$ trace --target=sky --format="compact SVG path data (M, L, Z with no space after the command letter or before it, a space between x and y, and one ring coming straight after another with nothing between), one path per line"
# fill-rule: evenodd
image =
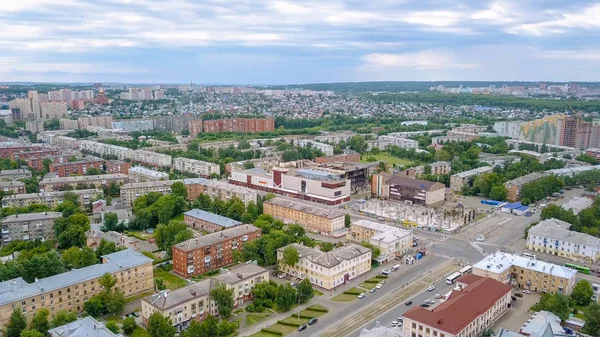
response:
M369 81L429 81L448 80L505 81L600 81L600 2L577 0L522 0L518 1L454 0L282 0L4 0L0 9L0 81L67 82L181 83L230 84L282 84Z

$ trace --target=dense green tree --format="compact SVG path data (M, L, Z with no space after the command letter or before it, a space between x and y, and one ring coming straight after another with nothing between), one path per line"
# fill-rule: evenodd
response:
M59 248L79 247L83 247L86 242L85 230L80 227L70 225L67 229L58 236Z
M77 320L77 313L64 310L59 310L54 317L54 318L51 323L51 327L53 328L65 325L76 320Z
M101 316L105 314L106 313L105 306L105 305L100 298L101 297L95 296L93 296L85 302L84 303L84 311L89 315L96 318Z
M97 257L95 252L91 248L87 247L82 248L76 247L72 247L62 252L62 259L66 266L71 268L75 268L77 269L96 264L97 262Z
M328 242L323 242L321 245L320 250L324 252L328 252L333 250L334 249L334 245L332 243Z
M20 335L20 337L43 337L47 336L47 333L42 333L36 330L28 329L30 330L23 330Z
M583 307L588 305L591 303L594 292L592 286L588 281L584 280L580 280L575 286L571 295L572 299L574 300L576 304Z
M119 251L119 250L114 242L108 241L104 239L101 239L100 243L97 248L96 251L97 256L99 257Z
M38 310L32 319L32 320L30 324L30 329L35 330L45 335L47 334L49 329L50 329L49 316L49 310L45 308L43 308Z
M600 337L600 305L597 303L592 303L586 308L584 312L585 316L585 323L581 331L583 333L592 336L596 337Z
M299 303L302 304L307 302L313 297L314 293L314 291L310 282L307 278L305 278L298 284L297 289L297 294Z
M172 323L171 318L165 318L160 312L154 312L148 319L148 334L152 337L174 337L176 333L176 330Z
M27 328L27 320L24 314L20 308L14 309L9 321L6 327L6 337L20 337L21 332Z
M170 254L172 246L193 237L193 235L191 231L184 222L175 220L174 220L165 225L162 224L157 227L154 233L155 238L157 246L161 249L166 251Z
M34 255L27 259L21 258L22 262L23 272L22 277L29 282L34 282L36 278L40 279L62 273L66 271L66 269L58 252L54 251L50 251L43 253Z
M537 311L544 310L549 311L553 313L559 317L563 322L567 320L571 312L570 304L570 300L568 296L561 294L557 293L551 294L544 293L541 297L539 302L532 306L532 310Z
M106 231L113 231L117 229L118 223L118 216L116 213L108 212L104 214L103 230Z
M284 284L280 284L277 288L277 295L275 299L275 303L280 310L285 311L289 310L297 301L297 293L296 289L292 287L288 282Z
M115 334L118 334L120 330L120 328L118 324L114 321L108 321L105 326L112 332Z
M345 223L345 227L348 227L348 229L351 225L351 218L350 214L346 213L345 216L345 220L344 218Z
M292 267L296 265L299 261L300 255L298 251L295 247L289 246L284 249L282 262L286 265Z
M216 302L219 314L223 318L229 318L233 309L234 304L233 293L233 289L227 289L224 284L219 284L210 291L211 300L213 300Z
M187 190L183 182L176 182L171 185L171 193L175 196L180 196L186 199L187 199L188 195L187 194Z
M379 247L377 247L366 241L361 242L361 244L364 247L371 249L372 253L372 259L373 259L377 258L380 254L380 250Z
M136 318L130 317L128 317L124 319L122 323L122 328L125 334L130 335L131 335L136 328L137 326L135 319Z
M489 194L489 198L493 200L504 201L506 200L508 196L508 192L505 186L503 185L495 185L491 190Z
M166 289L167 288L163 278L157 277L154 280L155 291L161 291Z

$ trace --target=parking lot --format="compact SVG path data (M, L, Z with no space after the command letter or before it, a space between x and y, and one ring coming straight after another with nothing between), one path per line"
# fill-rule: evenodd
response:
M523 297L517 297L517 300L512 302L512 306L493 326L493 330L497 333L503 328L518 332L531 316L532 314L529 310L530 307L539 301L540 295L535 293L523 294ZM520 293L519 291L515 291L515 293Z

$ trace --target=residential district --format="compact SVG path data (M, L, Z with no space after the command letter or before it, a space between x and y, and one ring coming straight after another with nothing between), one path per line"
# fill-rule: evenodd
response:
M6 86L0 94L0 202L0 323L3 337L149 336L154 337L242 336L405 337L509 337L600 336L600 108L590 105L597 90L570 84L523 88L451 89L440 85L430 88L446 95L461 94L512 95L526 101L524 92L553 95L573 94L580 105L556 108L556 99L537 99L529 106L477 106L459 103L454 104L385 100L390 93L356 95L324 90L205 86L105 86L99 83L88 86Z

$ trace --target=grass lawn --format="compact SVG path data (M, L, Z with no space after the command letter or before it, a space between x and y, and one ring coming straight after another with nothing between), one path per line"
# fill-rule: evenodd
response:
M184 221L184 214L182 214L184 213L180 214L172 218L172 220L183 221Z
M154 278L158 277L163 278L168 289L173 290L175 290L183 287L187 285L188 285L187 281L176 276L160 268L155 268L154 271Z
M150 234L144 231L128 231L126 234L126 235L134 237L138 239L146 241L149 239L154 237L154 234Z
M332 298L331 300L337 302L349 302L353 301L357 299L357 297L356 295L352 295L344 294L342 293Z
M302 318L298 319L297 313L283 320L284 322L289 323L300 325L305 323L308 322L308 319L306 319Z
M327 314L327 312L315 311L309 310L312 308L326 309L326 310L328 309L324 307L319 305L315 305L310 307L309 307L306 309L301 311L300 314L301 315L316 317L320 317L326 314Z
M249 326L255 324L264 320L270 316L272 314L267 312L268 313L248 313L248 314L246 318L246 326Z
M377 283L365 283L367 282L360 284L360 287L365 289L369 290L376 287Z
M136 328L130 336L131 337L148 337L150 336L146 330L139 326L136 327Z
M126 298L126 303L130 303L136 300L141 299L149 295L151 295L155 292L151 291L146 291L148 292L141 293L137 295L130 297Z
M315 289L313 289L313 291L314 295L318 296L322 296L325 295L321 292Z
M297 330L297 327L284 325L280 324L277 323L269 327L270 330L281 332L284 336L285 335L292 332Z
M405 159L398 158L389 154L385 153L379 153L381 154L374 155L370 154L366 154L362 155L362 159L361 162L366 163L368 162L366 158L372 157L376 159L378 161L383 161L387 164L391 166L395 165L393 164L400 165L408 165L413 163L412 161Z
M263 331L260 331L256 333L248 337L276 337L276 335L262 332Z

